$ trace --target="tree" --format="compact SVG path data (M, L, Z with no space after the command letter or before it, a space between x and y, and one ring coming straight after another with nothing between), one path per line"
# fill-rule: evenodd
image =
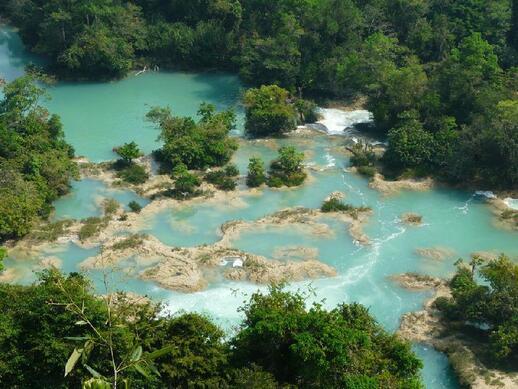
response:
M248 168L248 172L246 182L249 187L258 187L262 185L266 182L266 177L265 168L263 160L258 157L252 157L249 161Z
M402 123L397 127L390 130L388 134L389 146L383 159L392 166L398 168L413 168L426 165L430 161L432 154L433 140L433 136L423 128L415 113L407 112L401 117Z
M175 192L179 194L183 197L190 196L194 194L196 189L201 183L197 176L189 172L184 164L180 163L175 166L173 170L172 177L174 178Z
M197 123L190 117L177 117L172 115L170 109L156 107L149 111L146 117L160 128L159 140L163 141L164 145L156 154L159 160L166 166L172 167L182 162L188 169L204 169L208 167L222 166L228 163L238 146L236 140L229 137L229 132L235 127L235 114L231 110L216 112L215 106L208 104L201 104L198 114L201 118Z
M250 300L242 309L245 316L237 334L231 341L233 349L233 362L239 365L254 363L272 374L281 386L314 387L384 387L389 388L406 387L421 388L419 372L422 365L412 352L409 344L385 332L379 324L369 315L368 310L359 304L341 305L328 312L319 304L314 304L306 310L304 296L287 292L279 287L272 287L267 295L256 293L252 295Z
M2 272L4 268L3 261L7 256L7 251L4 247L0 247L0 272Z
M68 192L70 180L77 176L77 167L71 159L74 154L73 148L65 142L62 126L59 117L52 115L38 104L40 99L45 96L44 90L39 87L32 76L27 75L5 85L3 89L3 97L0 101L0 172L0 195L3 199L0 203L0 241L9 238L18 238L28 233L38 218L48 216L52 208L52 202L60 196Z
M263 86L257 89L249 89L245 94L244 101L246 112L246 119L245 128L247 133L253 136L257 136L278 135L296 129L297 118L295 109L288 101L289 96L287 91L275 85Z
M137 144L133 141L132 141L114 149L115 151L121 158L125 163L126 165L130 165L132 163L133 159L135 159L141 156L142 154Z
M498 360L512 360L518 356L518 265L514 264L509 258L502 254L495 260L482 264L479 258L474 258L468 268L461 259L457 264L457 272L449 283L452 293L452 298L440 298L435 301L435 305L444 312L449 320L460 321L468 326L476 325L479 330L486 332L488 336L489 350L492 356ZM484 337L477 337L483 342Z
M269 172L268 185L273 187L288 186L298 186L302 184L307 176L304 171L302 163L304 159L304 155L302 152L298 152L293 146L284 146L279 149L277 158L271 163Z

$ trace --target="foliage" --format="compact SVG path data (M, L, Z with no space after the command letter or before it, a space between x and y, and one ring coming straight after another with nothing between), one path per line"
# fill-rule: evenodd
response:
M231 191L235 189L237 184L233 178L239 174L239 171L235 165L229 163L224 169L220 170L213 170L207 173L204 177L205 180L210 183L215 185L219 189L227 191Z
M0 12L17 26L25 43L33 50L44 54L50 59L51 69L63 77L103 79L121 77L137 66L223 69L237 71L246 83L258 88L246 92L247 132L254 136L277 134L293 129L296 122L314 121L313 105L302 97L353 99L360 96L366 97L366 108L373 113L376 128L382 136L392 133L390 168L398 170L415 169L432 172L440 177L479 186L514 189L517 182L512 141L508 148L501 139L515 139L516 129L500 122L498 105L506 100L510 104L516 102L516 67L518 63L518 6L509 0L410 1L390 0L363 1L351 0L298 1L280 0L276 2L232 0L179 1L101 0L96 2L55 0L49 3L41 0L23 0L0 5ZM215 150L207 151L200 138L210 139L192 134L198 123L185 119L167 123L169 127L190 132L192 136L171 136L173 147L163 149L164 162L171 168L175 151L181 151L180 158L191 170L225 165L234 148L221 145L222 138L215 139ZM401 117L404 112L416 112L414 124ZM214 152L219 156L215 159L206 157ZM408 155L414 151L420 154L415 158Z
M254 363L268 371L283 385L291 385L299 387L350 387L354 382L357 386L394 388L399 387L420 388L419 370L423 364L413 355L410 345L385 332L379 324L369 315L368 310L359 304L341 305L330 311L324 310L321 305L315 304L306 310L303 295L289 293L277 287L273 287L267 296L256 292L243 308L245 318L237 334L231 342L234 350L233 359L237 364Z
M120 205L117 200L110 198L103 200L103 207L104 213L106 216L110 216L117 212L120 207Z
M164 143L162 148L156 153L160 161L167 166L174 166L182 162L189 169L204 169L208 167L222 166L228 163L238 146L236 141L229 137L229 132L235 127L235 114L231 110L216 112L214 105L202 103L197 113L201 118L197 123L191 117L177 117L172 115L170 109L156 107L148 112L147 118L161 129L159 139Z
M117 177L123 180L124 182L136 185L139 185L144 183L149 179L149 175L144 167L132 162L126 166L121 170L117 172Z
M7 249L3 247L0 247L0 272L2 272L4 268L3 261L7 256Z
M258 187L262 185L266 182L266 175L265 168L263 160L258 157L252 157L249 161L248 168L248 172L246 180L247 186L252 187Z
M112 245L112 250L123 250L131 248L135 248L141 245L147 236L146 234L142 234L138 233L136 234L132 234L125 238L117 242Z
M244 101L246 112L246 118L245 129L247 133L253 136L258 136L277 135L296 129L297 117L294 107L289 103L288 99L289 95L287 91L275 85L263 86L259 88L247 90L244 97Z
M318 120L318 116L316 111L317 107L316 103L312 101L303 99L296 99L294 106L297 112L298 116L297 120L298 124L303 125L309 123L313 123Z
M498 259L485 263L478 257L473 258L469 267L460 260L457 264L457 272L449 283L452 293L452 298L442 298L436 300L435 305L446 314L447 319L461 321L469 325L476 325L480 329L484 329L488 336L489 350L492 356L499 360L516 358L518 354L518 265L514 264L509 258L502 254Z
M353 154L350 159L351 165L357 167L366 167L373 166L376 161L376 156L371 145L366 142L362 141L357 141L359 142L353 144L348 150Z
M141 156L142 154L137 144L133 141L129 143L126 143L123 145L119 147L114 148L114 150L121 158L128 165L132 163L133 159L135 159Z
M370 209L369 207L359 206L361 207L356 207L352 205L343 203L339 198L331 196L330 198L324 201L321 207L321 211L325 213L334 212L344 212L350 214L354 219L358 218L359 213L369 211Z
M298 152L293 146L284 146L279 149L277 159L271 162L267 184L272 187L288 186L289 187L302 185L307 175L304 171L303 166L304 155L302 152Z
M109 275L104 276L106 290L103 296L94 295L91 283L77 272L64 277L56 269L43 271L35 284L28 286L0 284L0 380L5 386L51 388L79 387L88 388L131 387L161 388L166 387L203 387L270 388L287 386L348 387L353 383L392 388L420 388L419 371L421 364L412 352L409 345L382 329L361 304L342 305L328 312L316 303L306 310L304 296L287 292L274 286L267 295L256 293L243 308L245 318L233 338L228 339L220 329L206 317L191 312L172 316L165 315L160 308L145 299L112 292L108 283Z
M23 76L4 86L2 98L0 102L0 169L2 173L0 180L0 241L10 238L18 238L28 233L40 218L46 218L52 209L51 202L69 191L69 180L77 176L77 167L71 159L74 153L72 148L65 142L61 123L59 117L52 115L38 104L44 96L44 92L31 76Z
M69 227L73 224L73 220L57 220L59 221L45 223L33 229L28 236L28 239L43 242L51 242L55 241L60 237L67 233Z
M142 206L137 202L133 200L133 201L130 202L129 201L128 206L132 212L136 213L140 213L141 209L142 211Z
M106 224L106 220L104 218L96 217L90 217L82 221L83 223L79 231L78 236L81 241L83 241L96 235L104 228Z
M175 180L174 185L174 189L171 194L177 198L189 198L194 196L198 193L197 188L201 183L200 179L194 174L189 172L187 168L183 163L179 163L174 167L172 174L172 178Z

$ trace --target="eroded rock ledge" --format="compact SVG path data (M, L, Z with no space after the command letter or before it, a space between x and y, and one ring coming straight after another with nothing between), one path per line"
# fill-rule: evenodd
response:
M473 341L462 336L462 334L450 331L441 320L441 314L432 306L437 297L451 297L451 292L445 281L437 278L411 273L404 274L389 277L401 286L410 290L417 290L430 289L434 291L433 297L426 301L423 310L404 314L402 317L398 334L409 341L427 344L446 354L462 385L473 388L518 388L518 375L488 368L479 360L473 350L474 346Z
M140 236L135 238L133 244L120 244L129 238L125 236L117 236L116 221L98 236L83 243L88 246L102 245L101 254L86 260L81 264L83 269L99 269L115 266L124 260L131 257L136 258L145 270L138 272L137 277L156 282L164 288L186 292L202 290L212 281L222 277L231 280L247 281L264 284L336 276L336 270L318 260L318 249L292 246L280 252L274 253L273 258L267 258L232 248L232 244L242 232L271 227L287 227L300 230L302 234L318 236L331 236L334 232L321 218L332 217L349 225L349 231L356 241L366 244L370 241L362 229L371 211L360 212L354 217L345 213L323 213L318 210L302 208L290 208L272 214L255 221L247 221L239 220L227 222L221 226L221 239L214 244L188 248L169 247L152 236ZM135 221L125 221L133 226Z
M390 181L385 179L383 175L376 173L372 179L369 184L369 187L378 191L385 195L393 195L398 193L403 190L418 191L426 191L432 189L434 185L434 181L430 178L422 179L403 179L395 181Z

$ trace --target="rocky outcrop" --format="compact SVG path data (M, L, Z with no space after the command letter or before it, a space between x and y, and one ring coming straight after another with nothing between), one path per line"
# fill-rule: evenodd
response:
M422 225L422 216L416 213L409 212L401 215L400 218L401 222L405 224L410 225L417 226Z
M430 248L416 248L415 253L424 258L439 261L454 257L456 252L452 249L444 247L432 247Z
M376 173L370 182L369 187L378 191L385 195L392 195L404 190L415 191L426 191L432 189L434 185L434 181L430 178L422 179L421 180L415 179L403 179L395 181L389 181L385 179L383 175Z

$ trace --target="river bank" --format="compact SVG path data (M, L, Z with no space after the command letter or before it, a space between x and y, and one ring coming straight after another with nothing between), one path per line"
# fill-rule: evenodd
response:
M462 334L449 327L443 320L440 313L435 309L433 303L438 297L451 297L451 292L446 281L433 277L407 273L391 277L391 279L402 287L411 290L432 290L432 297L425 301L423 310L407 313L402 316L398 334L405 339L410 341L429 345L446 354L462 385L476 389L503 388L515 388L518 384L518 373L509 373L489 368L476 355L483 355L487 350L487 346L473 338Z

